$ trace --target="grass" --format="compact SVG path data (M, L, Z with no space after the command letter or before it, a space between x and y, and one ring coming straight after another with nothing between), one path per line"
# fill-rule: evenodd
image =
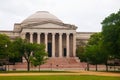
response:
M17 75L15 76L12 74L12 76L0 76L0 80L120 80L120 76L118 77L106 76L102 76L98 75L100 76L90 75L85 74L87 75L71 75L73 74L67 75L38 75L40 76L36 75L31 75L33 76L29 75L25 75L27 76L21 75ZM7 74L5 73L10 73L11 74L12 73L19 73L17 74L21 73L19 74L23 73L27 74L28 73L56 73L54 74L59 73L75 73L77 72L63 71L50 71L46 70L48 71L39 71L41 72L37 71L28 71L30 72L26 71L5 71L1 72L0 70L0 74L4 73ZM115 72L109 72L111 73L115 73L119 74L119 71Z
M6 76L8 77L2 76L1 75L0 80L9 80L7 79L12 80L119 80L120 78L120 77L115 77L101 76L94 76L82 75L78 76L80 75L76 75L72 76L74 75L69 75L65 76L61 75L53 76L48 75L46 76Z

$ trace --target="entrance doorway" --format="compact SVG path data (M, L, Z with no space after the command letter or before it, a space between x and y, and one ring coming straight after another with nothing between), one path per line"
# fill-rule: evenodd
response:
M52 57L52 43L48 43L48 57Z
M66 48L64 48L64 52L63 56L66 57Z

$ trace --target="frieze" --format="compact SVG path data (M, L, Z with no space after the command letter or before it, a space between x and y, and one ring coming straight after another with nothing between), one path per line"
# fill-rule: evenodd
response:
M48 21L36 22L25 23L21 23L21 27L24 28L26 28L39 25L50 23L56 24L62 26L64 26L70 29L77 29L77 27L75 25L67 24L60 22L50 20L46 20Z

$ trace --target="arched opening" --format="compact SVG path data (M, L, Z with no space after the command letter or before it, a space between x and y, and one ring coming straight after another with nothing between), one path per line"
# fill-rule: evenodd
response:
M33 43L37 43L37 33L34 33L33 36Z

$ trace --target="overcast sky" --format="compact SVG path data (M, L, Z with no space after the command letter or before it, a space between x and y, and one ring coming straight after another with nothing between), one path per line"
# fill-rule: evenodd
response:
M15 23L20 23L29 16L34 13L38 11L48 11L59 18L61 20L65 23L73 24L77 26L78 27L77 31L84 32L96 32L101 31L101 24L100 24L105 17L112 13L117 12L120 8L120 0L0 0L0 30L13 30L14 24Z

